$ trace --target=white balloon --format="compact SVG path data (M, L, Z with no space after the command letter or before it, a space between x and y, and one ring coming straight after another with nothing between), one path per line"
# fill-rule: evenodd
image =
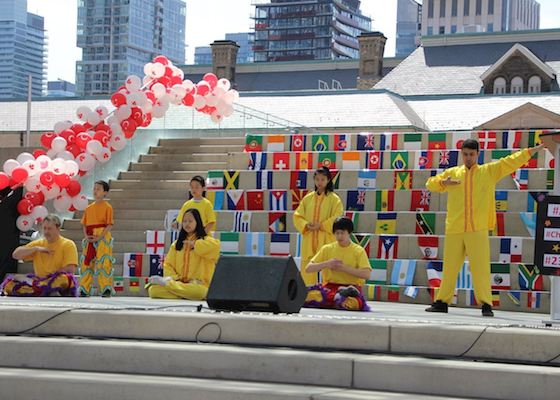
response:
M153 63L149 62L145 64L143 70L145 75L150 75L153 68ZM149 79L151 80L151 76Z
M130 92L138 90L141 88L142 83L141 79L138 76L132 75L126 78L125 82L125 86Z
M165 67L163 64L159 63L154 63L153 65L152 63L152 67L150 75L154 78L159 78L165 75Z
M24 185L26 190L29 192L37 192L45 190L43 186L40 182L40 180L39 176L30 176L26 181Z
M157 82L159 83L154 84L151 89L153 92L156 98L159 99L163 97L167 94L167 90L165 86L161 83Z
M153 118L162 118L166 113L168 109L169 105L167 104L155 104L157 105L153 106L152 115Z
M176 84L170 89L178 95L181 99L184 98L187 93L187 91L182 85L178 84Z
M86 148L87 152L93 155L99 155L103 148L103 146L101 142L97 140L90 140L86 146Z
M19 230L23 232L27 232L28 231L32 228L33 224L33 220L31 216L32 215L20 215L16 220L16 225Z
M56 174L64 174L65 172L66 167L66 163L64 159L60 158L57 158L52 161L51 166L52 171Z
M150 76L145 76L143 79L143 86L149 86L149 85L154 79Z
M117 109L116 114L118 121L120 122L128 118L129 118L132 113L132 110L130 106L128 105L123 105Z
M212 92L216 97L220 98L224 96L226 92L227 91L223 89L225 88L219 87L217 86Z
M32 220L36 223L41 223L46 216L48 215L48 211L47 208L41 205L39 205L34 207L31 214L30 213Z
M54 129L53 129L55 133L59 133L65 130L70 128L73 124L72 121L65 120L67 121L60 121L56 123L55 122Z
M67 145L67 140L62 137L57 137L52 141L51 148L51 149L56 151L57 153L65 150Z
M35 160L26 160L22 165L23 168L28 172L28 176L30 177L35 176L37 172L37 168Z
M211 117L212 122L217 123L219 123L223 120L223 116L222 116L218 114L212 114Z
M72 204L76 210L80 210L81 211L85 209L88 205L88 200L86 196L82 194L72 198Z
M231 88L231 84L229 80L225 78L221 78L223 79L219 79L217 83L217 87L219 87L227 91Z
M206 101L204 97L203 96L195 95L195 100L193 104L193 107L197 109L202 108L206 106Z
M142 92L136 91L138 92L130 93L127 97L127 104L131 107L141 107L145 105L148 100L145 94Z
M70 176L72 178L77 175L79 171L79 167L77 163L73 159L69 160L67 160L65 161L66 167L65 165L66 174Z
M46 155L51 159L53 159L57 157L58 151L53 149L49 149L51 150L48 150Z
M76 114L79 120L80 119L82 121L86 121L88 116L91 112L92 111L88 108L90 107L82 106L77 109Z
M20 164L17 160L11 159L9 159L3 163L3 169L6 174L11 176L12 173L14 169L20 166Z
M22 165L27 161L32 160L34 161L35 159L33 155L27 152L23 152L18 156L16 160Z
M106 107L104 106L99 106L94 110L101 119L105 119L108 115L108 111Z
M117 122L115 123L110 124L111 131L112 133L112 137L114 137L116 135L121 135L123 134L121 125L119 125L121 124Z
M93 126L95 126L101 122L102 120L102 119L94 110L87 115L87 122Z
M105 163L109 161L111 157L111 151L107 148L102 148L99 154L95 156L100 163Z
M80 170L84 171L88 171L92 169L94 167L95 163L95 158L90 154L86 152L87 153L82 153L77 156L75 161L78 165Z
M223 115L225 117L229 117L233 114L234 110L234 109L232 105L227 105L225 108Z
M62 190L57 184L53 184L52 186L48 187L44 187L42 191L44 194L46 200L51 200L56 198L60 195Z
M184 77L184 72L179 68L171 64L171 67L173 72L173 76L177 76L181 78L181 81Z
M214 107L218 104L219 98L216 96L211 94L205 97L206 101L206 104L209 106Z
M58 153L58 157L63 159L64 160L74 160L74 156L71 152L67 151L61 151L63 152Z
M63 193L55 198L53 202L53 205L55 209L59 212L63 212L68 210L72 204L72 198L70 197L65 193Z
M188 79L183 81L182 85L189 94L194 88L195 90L195 84L190 80Z
M122 134L116 134L118 135L113 135L113 136L109 142L109 146L117 151L121 151L122 150L126 147L127 141L124 135Z
M107 119L106 121L107 125L112 126L112 124L118 123L119 122L117 117L116 114L116 110L115 113L111 114Z

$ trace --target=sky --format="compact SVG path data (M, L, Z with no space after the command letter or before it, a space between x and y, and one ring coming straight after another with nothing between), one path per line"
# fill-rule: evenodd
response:
M252 0L187 0L186 43L187 63L193 63L195 47L208 45L215 40L224 39L225 33L248 32L251 27L251 21L250 17L254 9L251 5ZM48 80L64 79L71 82L75 82L75 61L81 58L81 49L76 47L77 0L28 0L28 11L44 16L48 39ZM372 29L383 32L388 39L386 44L385 53L386 57L394 56L395 50L396 16L397 0L362 0L362 11L373 19ZM541 28L560 28L560 0L540 0L541 8Z

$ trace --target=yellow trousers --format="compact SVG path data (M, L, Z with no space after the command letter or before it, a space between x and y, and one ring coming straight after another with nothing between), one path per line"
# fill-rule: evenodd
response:
M94 244L96 251L96 256L87 267L84 263L85 255L88 243L84 238L82 243L83 253L80 259L80 267L79 272L80 276L79 285L79 291L89 295L93 295L93 288L94 278L97 277L99 295L107 290L111 290L111 294L115 294L113 287L113 265L115 260L112 255L113 240L110 231L104 237ZM103 232L104 228L95 228L93 234L97 236Z
M436 299L449 304L452 302L456 286L458 275L464 263L465 256L468 256L476 300L480 304L487 304L492 305L492 298L490 276L490 248L488 232L484 230L481 231L461 233L457 234L449 234L445 236L442 281Z
M150 298L171 299L203 300L205 300L209 288L199 283L185 283L172 280L167 282L165 286L157 285L151 285L147 288Z

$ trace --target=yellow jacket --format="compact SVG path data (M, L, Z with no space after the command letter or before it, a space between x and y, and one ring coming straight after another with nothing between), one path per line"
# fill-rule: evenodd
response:
M185 282L196 282L208 287L213 276L215 266L220 254L220 241L208 235L203 239L196 240L194 248L189 250L187 268L185 268L185 246L179 251L176 250L176 242L173 243L164 262L164 276L171 276L173 280Z
M497 182L504 177L509 175L528 162L531 157L528 149L524 149L494 162L474 166L468 170L464 165L448 169L436 176L429 179L426 184L427 189L433 192L447 192L446 234L452 234L485 230L493 230L496 222L495 207L495 187ZM449 177L462 183L457 185L445 186L441 183Z

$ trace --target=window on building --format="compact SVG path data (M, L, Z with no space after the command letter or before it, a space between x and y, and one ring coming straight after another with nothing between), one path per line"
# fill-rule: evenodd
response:
M440 26L439 29L439 34L441 35L445 34L445 28L444 26Z
M433 35L433 27L428 27L427 30L427 35L429 36Z
M540 93L541 91L541 79L540 77L535 75L536 76L531 76L528 83L528 89L529 93Z
M476 15L481 15L482 11L482 0L476 0Z
M470 0L465 0L464 3L464 16L469 16L470 12Z
M433 18L434 14L434 0L429 0L428 3L428 18Z
M514 94L518 94L523 93L523 85L524 83L523 78L519 77L521 76L515 76L511 81L511 93Z
M506 92L506 81L503 77L499 77L494 80L493 93L496 94L505 94Z
M487 26L487 32L493 32L493 23L488 23Z
M457 26L455 25L451 25L451 33L453 34L457 32Z
M488 0L488 13L489 15L493 15L494 13L494 0Z
M452 9L451 13L452 17L456 17L457 16L458 0L452 0Z
M440 0L440 18L444 18L446 13L446 0Z

